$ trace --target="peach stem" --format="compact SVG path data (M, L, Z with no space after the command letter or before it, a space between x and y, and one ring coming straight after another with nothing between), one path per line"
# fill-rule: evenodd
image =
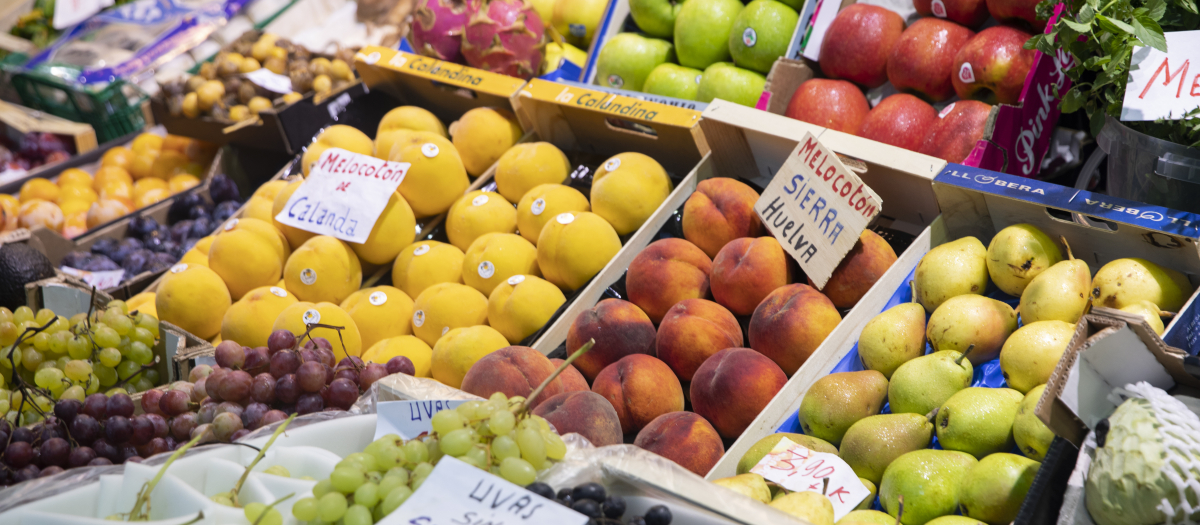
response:
M548 377L530 394L516 414L518 416L528 411L531 407L534 399L538 397L544 389L568 367L572 362L592 348L595 343L595 339L591 339L570 356Z

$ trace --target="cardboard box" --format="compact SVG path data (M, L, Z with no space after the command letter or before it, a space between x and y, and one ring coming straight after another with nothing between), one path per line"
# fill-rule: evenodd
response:
M72 149L66 152L72 156L83 154L98 148L96 134L91 125L67 120L22 106L0 101L0 134L7 134L12 138L35 132L50 133L65 139Z
M1137 214L1100 207L1097 199L1106 197L1042 182L951 163L932 182L942 214L917 239L834 332L848 331L838 340L832 335L807 361L707 476L712 479L733 475L739 458L758 440L774 432L800 432L796 415L804 395L816 381L832 372L862 370L857 354L857 340L865 323L887 308L911 300L910 280L920 259L935 246L970 235L987 245L996 232L1012 224L1027 223L1038 227L1052 238L1066 237L1076 258L1087 262L1092 272L1113 259L1135 255L1187 274L1194 284L1200 277L1200 254L1194 246L1200 234L1183 237L1170 225L1184 213L1146 205ZM997 387L1003 379L997 370L985 377L978 366L975 383ZM997 291L989 295L1012 302L1013 298ZM1141 218L1141 212L1153 214L1153 218Z

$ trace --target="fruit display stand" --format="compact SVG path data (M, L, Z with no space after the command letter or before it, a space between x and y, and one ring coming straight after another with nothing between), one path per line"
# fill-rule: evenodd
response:
M1125 256L1136 255L1193 278L1200 272L1200 255L1194 247L1198 236L1182 233L1175 224L1181 220L1191 220L1191 214L1157 207L1122 202L1138 209L1111 208L1098 201L1107 197L972 167L950 164L934 179L933 187L943 214L923 232L860 303L862 314L854 323L842 323L853 331L837 345L825 345L813 354L708 475L709 479L723 478L743 471L739 464L754 444L776 432L804 433L798 413L807 393L831 374L864 370L858 351L858 340L867 322L881 311L913 300L912 280L918 263L933 248L971 235L987 244L1000 229L1019 223L1031 224L1053 238L1066 238L1072 252L1094 269ZM998 388L1008 387L1009 372L1002 373L999 358L976 365L970 386ZM1017 299L991 287L988 296L1011 303ZM1044 407L1050 389L1048 385L1040 403ZM1048 420L1039 407L1038 417ZM1059 361L1060 370L1068 360Z

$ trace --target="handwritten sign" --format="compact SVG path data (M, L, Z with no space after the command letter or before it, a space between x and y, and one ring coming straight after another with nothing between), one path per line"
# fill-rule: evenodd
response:
M260 69L244 74L245 78L257 85L273 93L286 94L294 92L290 77L275 73L265 68L259 68Z
M1177 120L1200 105L1200 30L1165 33L1168 53L1147 47L1136 48L1132 54L1129 78L1126 88L1121 116L1121 121L1152 121L1160 118Z
M338 148L330 148L324 152L313 166L308 177L293 194L275 219L284 224L322 235L329 235L348 242L361 243L365 242L374 224L385 208L390 197L402 182L411 164L392 162ZM436 145L431 143L421 150L428 156L439 155Z
M588 523L588 517L480 469L449 456L444 456L417 491L403 504L381 521L379 525L445 525L488 524L500 525L529 524L583 525Z
M466 402L465 400L416 400L412 401L390 401L377 403L377 422L374 440L388 434L396 434L407 440L416 438L424 433L431 432L432 428L431 422L433 415L444 410L451 410Z
M52 25L55 29L62 30L84 21L104 8L114 4L113 0L59 0L55 3Z
M123 280L125 272L124 270L100 271L88 271L76 269L71 267L63 266L61 269L63 273L79 278L83 282L100 290L104 290L114 288L120 285Z
M806 133L757 201L755 210L767 228L800 265L818 288L823 288L840 262L858 241L861 233L881 210L881 199L838 159L834 153L823 145L810 133Z
M834 454L815 452L784 437L750 471L778 484L792 492L804 492L808 491L822 493L830 500L834 508L834 521L839 520L871 494L861 482L850 466ZM824 483L828 478L828 486Z

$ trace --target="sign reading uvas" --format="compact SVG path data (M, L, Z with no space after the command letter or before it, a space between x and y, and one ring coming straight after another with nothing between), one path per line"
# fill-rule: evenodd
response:
M296 190L275 219L284 224L321 235L329 235L348 242L361 243L366 241L376 221L385 209L389 199L403 180L409 167L410 163L392 162L338 148L330 148L323 152L318 161L313 165L307 178ZM425 144L432 147L423 149L427 156L438 155L436 145Z
M881 199L810 133L806 133L757 201L755 209L767 228L799 263L807 275L822 290L836 267L857 242L861 233L881 210Z

